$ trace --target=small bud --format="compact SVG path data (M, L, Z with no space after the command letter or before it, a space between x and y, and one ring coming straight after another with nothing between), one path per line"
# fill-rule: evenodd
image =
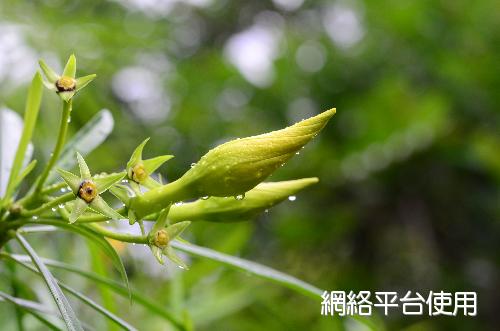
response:
M66 76L62 76L57 80L55 84L58 91L59 92L65 92L74 91L76 88L76 81L74 78Z
M140 183L144 181L148 178L149 175L146 170L143 163L142 162L137 164L129 170L129 178L130 178L135 181L135 182Z
M167 232L165 229L161 229L155 233L154 240L153 244L158 247L161 248L163 248L167 246L170 240Z
M81 184L78 193L78 197L79 197L88 203L90 203L94 200L98 193L97 188L94 182L90 180L84 180Z

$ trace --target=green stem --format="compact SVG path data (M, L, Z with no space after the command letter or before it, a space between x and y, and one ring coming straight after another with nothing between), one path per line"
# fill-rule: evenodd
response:
M147 236L138 236L124 233L120 233L114 232L97 224L92 223L88 225L88 226L96 232L106 237L120 241L125 242L143 244L147 244L148 240Z
M36 185L36 192L40 192L42 189L44 183L59 157L65 142L68 129L69 121L72 108L72 98L67 102L63 102L63 112L60 125L57 141L53 152L50 159L42 173L39 178Z
M49 209L72 200L76 198L72 192L71 192L60 196L46 203L35 209L31 210L25 210L21 212L21 216L25 217L36 216L34 215L39 215L43 212Z
M137 196L131 199L130 203L130 207L136 214L138 218L142 218L148 215L161 210L167 207L172 203L191 198L197 197L186 187L190 186L181 178L173 182L151 190L146 192L142 195Z

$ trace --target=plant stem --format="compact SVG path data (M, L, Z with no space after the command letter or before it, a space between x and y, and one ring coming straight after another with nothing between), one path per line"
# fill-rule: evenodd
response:
M124 233L120 233L114 232L97 224L92 223L88 225L91 229L100 234L106 237L120 241L125 242L143 244L147 244L148 240L147 236L138 236Z
M74 195L71 191L54 199L44 204L37 208L32 210L25 210L21 212L21 216L26 217L34 216L40 214L44 211L62 204L72 200L76 197Z
M63 102L63 112L60 125L57 141L53 152L50 159L42 173L39 178L36 184L35 192L40 192L42 189L44 183L59 157L65 142L68 129L69 121L72 108L72 98L67 102Z

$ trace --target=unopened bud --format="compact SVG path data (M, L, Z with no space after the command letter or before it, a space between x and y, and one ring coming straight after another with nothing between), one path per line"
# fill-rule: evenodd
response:
M160 248L163 248L167 246L169 242L170 239L168 234L166 230L165 229L161 229L155 233L154 241L154 245Z

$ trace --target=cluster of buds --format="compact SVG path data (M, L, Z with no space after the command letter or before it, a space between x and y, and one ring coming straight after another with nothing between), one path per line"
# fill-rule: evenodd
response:
M68 222L73 223L89 209L113 219L125 218L107 204L100 195L108 189L125 204L129 221L134 222L155 214L158 218L148 236L148 241L154 256L163 264L163 255L167 257L179 266L186 268L185 264L175 253L170 244L174 240L187 228L191 221L202 220L219 222L249 219L317 181L317 177L273 183L261 183L318 134L335 113L335 109L331 109L320 114L283 129L255 136L229 141L209 151L180 178L173 182L165 184L151 176L159 167L174 156L165 155L143 160L143 150L149 139L144 140L134 151L123 172L111 174L92 176L83 157L77 152L77 159L80 170L80 177L62 169L58 169L59 174L75 195L75 200L70 204L71 210ZM76 61L72 54L67 63L62 74L58 75L41 60L40 65L47 79L44 83L50 89L54 91L66 102L70 102L72 97L94 79L95 75L89 75L75 79ZM173 204L195 199L192 203ZM119 183L126 178L129 186ZM238 199L227 198L237 195Z

